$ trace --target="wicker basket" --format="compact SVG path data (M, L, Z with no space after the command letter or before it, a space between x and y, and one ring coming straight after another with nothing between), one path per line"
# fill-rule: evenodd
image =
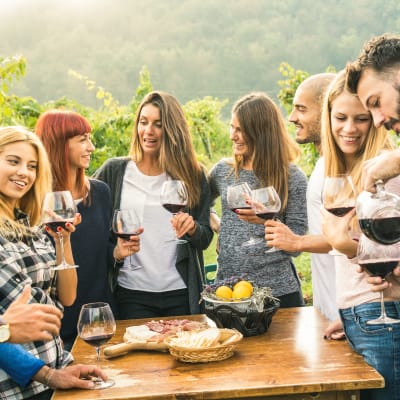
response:
M234 333L234 337L230 340L228 344L204 348L194 348L182 347L174 345L171 345L171 340L173 337L166 338L164 342L166 343L169 349L170 354L176 359L183 362L194 363L201 363L224 360L230 358L233 354L236 347L239 341L242 340L243 336L241 333L233 329Z

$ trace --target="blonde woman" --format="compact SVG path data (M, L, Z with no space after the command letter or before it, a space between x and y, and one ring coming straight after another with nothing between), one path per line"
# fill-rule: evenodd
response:
M323 233L330 244L344 255L335 256L336 280L336 297L343 327L349 343L366 361L380 372L385 377L385 389L369 389L361 394L362 399L400 399L398 344L400 337L400 328L399 324L389 325L368 325L367 321L378 317L380 313L380 294L372 291L367 279L369 275L365 272L359 273L356 260L349 260L357 255L357 241L353 239L358 224L352 211L342 217L337 217L324 210ZM382 150L393 149L389 134L383 126L379 128L374 127L370 112L364 108L358 97L345 88L345 74L342 70L330 87L324 103L322 121L323 143L323 152L325 159L325 175L350 174L358 191L362 190L361 176L363 162L378 155ZM384 292L386 313L393 318L400 318L400 284L398 278L388 277L393 286ZM400 182L397 178L386 185L387 190L400 194Z
M56 234L46 229L53 237L56 244L56 250L45 233L37 227L40 219L42 201L45 193L51 190L51 172L45 149L36 135L21 127L0 127L0 311L0 315L7 315L6 310L23 292L26 297L27 286L30 286L29 303L45 304L57 307L61 310L75 301L76 296L77 278L75 269L57 271L57 276L53 276L50 267L60 260L60 242ZM14 348L12 344L3 343L1 348L0 363L0 384L2 397L8 399L24 399L36 396L41 399L49 399L52 393L49 387L90 387L80 384L77 378L88 375L89 371L103 375L93 367L76 366L67 368L61 372L55 371L64 367L72 361L72 356L64 350L60 336L56 334L46 341L27 342L20 347ZM73 263L69 234L75 230L74 226L80 222L80 217L76 216L74 224L68 223L65 230L60 228L64 237L64 249L66 262Z

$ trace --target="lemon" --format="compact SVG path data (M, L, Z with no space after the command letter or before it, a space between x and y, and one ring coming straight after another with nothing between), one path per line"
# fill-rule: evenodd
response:
M227 286L221 286L216 289L215 294L217 297L226 300L231 300L232 296L232 289Z
M243 280L238 282L234 285L233 290L234 290L242 286L247 287L250 292L250 296L253 292L253 286L249 281Z
M242 299L249 298L252 294L252 286L251 288L247 285L242 284L242 285L237 286L236 284L232 293L232 298L235 299Z

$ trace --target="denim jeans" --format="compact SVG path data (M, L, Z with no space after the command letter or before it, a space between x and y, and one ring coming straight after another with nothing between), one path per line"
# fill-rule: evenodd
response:
M400 400L400 324L391 324L367 325L366 321L377 318L380 314L380 302L374 302L372 303L366 303L355 307L339 310L348 342L356 352L363 356L366 362L376 369L385 378L385 388L381 389L370 389L361 391L361 400ZM386 313L393 318L400 319L400 301L394 302L385 302Z

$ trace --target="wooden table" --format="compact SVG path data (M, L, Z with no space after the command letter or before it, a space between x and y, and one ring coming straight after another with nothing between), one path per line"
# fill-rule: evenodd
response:
M189 364L174 360L169 354L145 351L136 351L124 356L102 361L101 366L116 383L114 387L102 390L56 390L52 400L97 399L105 400L128 399L197 399L261 399L276 400L280 399L359 400L359 389L383 387L384 383L383 378L358 355L352 351L346 341L325 341L322 336L327 323L320 313L312 307L281 309L274 315L269 331L262 335L244 338L239 344L233 357L224 361L201 364ZM95 349L78 338L72 350L77 363L95 363ZM110 343L120 343L127 326L141 324L147 320L118 321L117 333ZM200 315L191 317L203 321L205 316Z

